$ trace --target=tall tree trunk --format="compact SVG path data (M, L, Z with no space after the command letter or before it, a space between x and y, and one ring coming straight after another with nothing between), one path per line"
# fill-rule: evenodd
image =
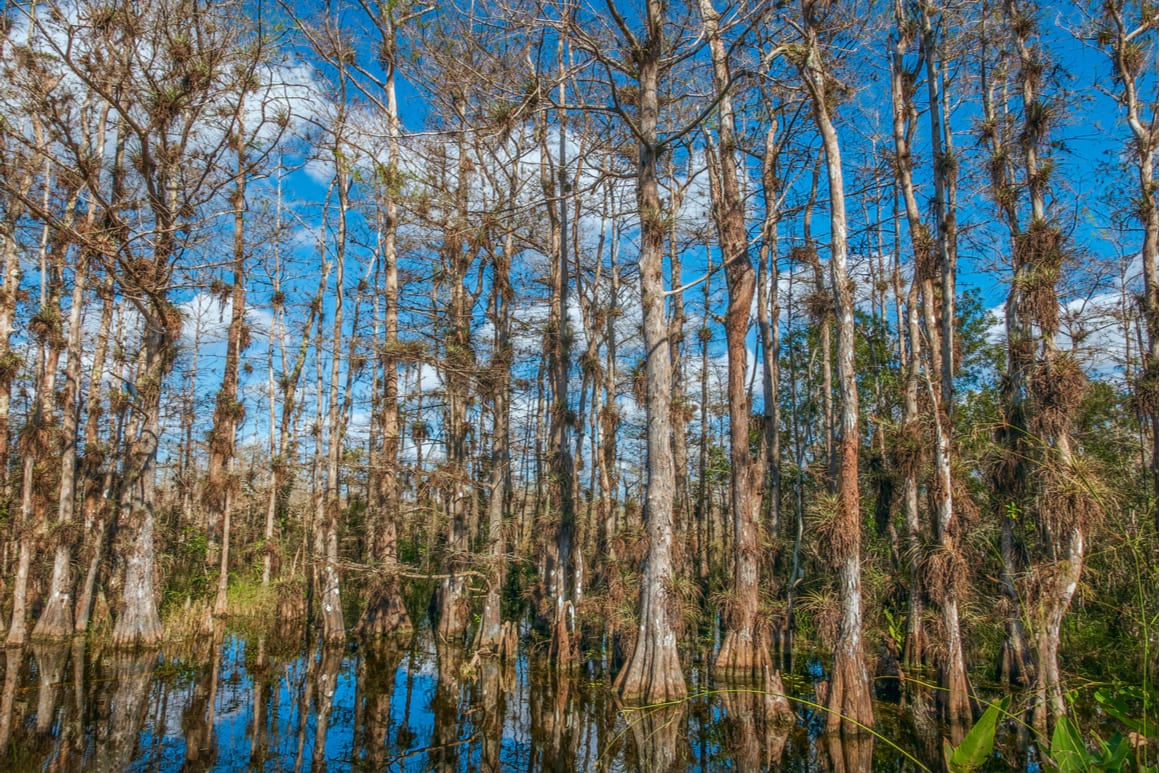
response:
M569 388L571 361L571 334L569 327L568 195L569 186L566 153L566 125L561 121L559 128L559 157L553 162L548 143L546 122L541 129L541 187L548 202L548 217L550 228L550 290L549 313L546 335L548 384L550 397L548 450L549 460L548 512L554 524L553 534L544 536L552 541L546 548L545 580L549 594L551 635L548 655L558 667L573 668L578 655L574 624L576 600L574 594L578 552L576 541L576 499L571 434L575 417L571 411ZM561 37L558 56L560 71L564 69L564 42ZM565 98L561 84L561 102Z
M213 615L224 616L227 610L232 510L232 504L239 485L232 471L236 458L237 430L244 418L245 408L238 395L240 358L249 340L245 327L246 281L246 244L245 227L247 162L245 153L243 99L239 99L233 140L237 154L237 165L232 196L233 216L233 255L230 323L227 332L227 345L221 385L217 394L212 426L209 438L209 460L206 484L203 492L208 510L210 534L220 539L218 575Z
M489 382L493 416L489 487L487 498L487 531L488 553L487 590L481 615L477 646L505 656L512 654L504 651L505 639L502 615L502 597L507 575L505 551L507 543L504 526L506 511L510 504L510 396L513 349L511 340L513 289L511 282L511 257L515 248L514 235L509 231L500 250L496 252L493 262L494 279L490 318L494 329L493 358L489 368Z
M20 218L20 207L7 204L4 219L0 223L0 248L3 260L0 277L0 506L10 511L9 460L9 421L12 383L19 371L21 363L20 357L12 349L10 341L14 326L21 271L20 266L21 248L16 236L16 225ZM30 179L27 175L19 189L25 190Z
M838 326L838 362L840 397L840 429L838 446L837 509L832 527L830 552L836 573L842 613L835 650L829 701L828 728L853 733L874 723L862 641L861 542L861 520L858 481L859 431L857 382L855 368L854 299L847 264L847 224L841 155L837 132L831 120L826 74L818 43L812 4L804 7L808 41L803 73L824 148L830 196L830 229L831 241L830 284Z
M952 467L953 442L955 297L957 262L957 165L949 124L942 41L936 32L927 6L921 6L922 48L926 64L929 119L934 172L937 266L932 266L923 278L924 318L927 340L931 342L926 381L935 425L935 537L940 557L950 569L950 581L944 582L936 595L942 613L946 652L941 665L942 691L940 701L956 742L972 719L969 688L958 607L959 595L966 584L967 565L960 548L960 535L965 530L955 506Z
M273 266L270 272L273 313L272 329L267 333L268 438L270 458L270 478L263 533L262 572L262 586L267 587L271 581L275 551L275 528L280 498L281 475L284 462L285 434L278 431L278 392L283 391L283 410L285 406L289 384L285 358L285 298L282 287L283 277L282 255L279 244L282 232L283 195L282 190L283 173L280 165L277 173L274 233L272 242L273 252ZM275 376L275 341L280 354L279 364L284 373L279 381ZM310 323L304 328L310 330Z
M467 422L471 384L470 375L475 365L475 354L471 339L472 303L466 283L472 257L465 238L472 167L466 142L465 96L456 95L457 119L459 123L455 186L451 192L452 217L445 225L441 250L449 287L448 334L445 343L445 372L446 406L444 414L447 464L443 489L448 516L447 557L444 561L448 576L441 580L437 634L445 641L461 641L466 633L470 615L466 577L461 573L469 552L468 510L473 492L468 473Z
M771 665L769 623L759 613L759 528L763 474L760 461L752 461L749 448L750 400L746 385L748 351L747 342L750 311L756 287L755 269L749 256L743 204L738 179L729 65L719 25L719 15L710 0L699 0L702 22L713 60L715 89L718 95L718 146L710 161L710 190L729 296L725 316L728 368L728 397L730 421L730 473L733 526L733 577L731 596L725 610L726 634L716 661L716 669L726 676L756 679Z
M335 238L335 283L331 356L327 392L326 423L328 428L320 523L316 524L322 563L319 587L322 616L322 640L328 644L342 641L346 635L338 565L338 546L341 515L340 466L344 444L344 414L340 411L339 392L340 364L344 329L345 271L347 231L351 177L340 141L336 138L335 151L336 177L335 186L338 197L338 208Z
M639 111L636 128L639 139L637 206L641 232L639 265L646 355L647 467L646 517L647 553L641 583L638 632L627 663L617 677L615 686L624 700L657 703L685 697L686 689L678 655L669 597L673 571L672 555L674 479L671 438L671 365L663 279L664 220L657 179L658 127L659 108L658 89L662 55L664 11L660 0L646 0L646 36L636 51L639 58Z
M160 417L162 384L172 365L175 347L180 337L182 323L179 311L166 300L162 289L144 317L142 369L137 373L129 433L129 443L124 464L120 528L126 532L128 542L124 554L123 607L114 627L113 642L122 646L148 646L160 641L161 629L155 593L155 559L154 516L156 501L156 467L161 427ZM163 248L155 259L153 288L165 288L168 283L168 251Z
M1157 412L1160 401L1157 382L1160 365L1157 348L1160 343L1160 287L1157 262L1160 255L1160 211L1157 206L1156 158L1160 137L1155 101L1149 103L1147 95L1142 104L1139 92L1142 77L1147 70L1146 60L1152 48L1141 50L1138 40L1155 29L1154 11L1150 20L1146 16L1148 5L1115 1L1102 4L1104 20L1110 27L1106 49L1115 70L1120 91L1117 98L1125 112L1125 119L1131 132L1131 156L1136 165L1139 192L1137 216L1145 228L1141 248L1144 288L1139 302L1145 333L1143 361L1136 386L1138 403L1146 417L1150 435L1149 462L1151 470L1150 480L1154 488L1160 479L1160 426ZM1131 8L1139 9L1139 18L1131 19ZM1151 121L1147 113L1151 109Z
M1028 686L1033 678L1033 663L1023 620L1022 600L1015 579L1024 571L1020 547L1017 543L1016 523L1027 501L1028 480L1026 439L1028 434L1023 394L1031 347L1029 326L1021 302L1021 287L1026 269L1020 262L1020 256L1013 252L1013 283L1004 304L1004 324L1006 340L1006 363L1001 385L1000 413L1002 418L995 439L1003 457L990 477L995 494L993 501L1000 523L1001 580L1005 635L998 671L1005 682ZM994 160L990 166L990 193L1011 234L1017 233L1020 229L1005 133L994 103L995 76L990 69L987 18L984 14L980 27L980 79L983 115L981 139L986 142Z
M1057 350L1059 304L1058 289L1064 256L1062 231L1049 217L1047 206L1049 173L1039 154L1049 141L1050 122L1040 89L1041 55L1031 36L1038 34L1034 8L1021 8L1015 0L1007 0L1005 7L1019 61L1019 81L1023 111L1022 158L1030 205L1030 223L1025 231L1012 230L1012 247L1017 261L1028 268L1025 303L1030 320L1037 329L1039 357L1028 377L1027 392L1032 408L1029 430L1040 439L1041 469L1036 507L1040 530L1048 550L1036 572L1039 579L1036 642L1038 661L1034 726L1044 731L1067 715L1058 663L1058 653L1062 621L1080 581L1085 553L1085 530L1099 512L1099 504L1086 487L1077 491L1074 482L1076 458L1072 425L1086 389L1086 378L1073 358Z
M399 588L397 545L401 498L399 489L401 430L398 381L399 355L399 287L397 241L399 214L395 191L392 187L400 173L399 121L396 88L397 29L392 4L381 7L378 25L381 38L380 61L386 75L384 88L388 159L388 180L381 193L381 238L384 281L382 299L385 307L381 356L382 392L377 398L381 438L376 470L373 559L380 573L371 586L359 628L364 636L410 636L412 625Z
M670 297L669 342L673 376L672 421L673 429L672 436L675 480L674 525L678 535L686 533L690 515L688 440L688 426L690 417L684 360L686 316L683 292L673 292ZM682 245L680 241L680 226L679 217L668 218L670 287L679 289L683 284ZM680 213L689 186L693 178L691 154L689 161L690 169L683 183L678 183L674 154L669 155L669 176L672 181L669 205L674 213ZM676 559L676 572L687 573L689 546L687 537L681 537Z
M70 636L74 629L73 591L71 573L71 557L74 532L69 528L73 520L76 495L77 453L79 414L78 407L80 388L82 357L82 309L84 304L89 266L88 254L82 253L77 264L69 313L66 352L65 386L59 403L62 411L59 492L57 506L57 532L53 566L47 602L32 635L38 638L57 638Z
M953 292L954 252L954 217L947 202L948 176L954 177L953 161L944 153L940 94L941 57L926 11L921 18L922 48L926 62L932 144L935 161L935 211L938 239L933 238L919 211L912 175L911 139L917 114L912 97L913 74L904 72L903 55L911 42L900 2L895 4L897 34L891 70L896 174L905 205L914 256L914 273L907 304L910 351L906 392L907 428L906 447L918 447L913 438L919 433L917 392L919 379L924 373L935 430L933 490L935 542L930 574L939 578L929 589L942 612L945 644L939 670L943 688L939 702L956 735L961 733L971 714L958 611L958 592L964 581L966 566L959 549L953 499L950 438L950 406L946 400L953 399L952 377L948 376L950 351L942 340L945 332L953 332L953 325L944 325L940 314L953 314L953 305L936 296L934 279L941 274L939 289ZM917 459L909 452L906 457L906 496L909 531L917 537ZM923 340L930 342L924 355Z
M766 135L762 160L762 192L766 209L762 226L762 247L757 280L757 313L762 353L763 379L765 477L763 496L767 511L771 536L775 539L781 534L781 441L780 367L781 345L780 331L779 278L779 239L778 228L783 194L779 178L778 159L782 143L778 141L779 123L777 115L771 115Z
M49 228L45 225L41 242L40 309L29 326L39 351L39 358L32 412L20 437L20 454L22 466L20 515L17 524L19 539L17 566L12 588L12 615L5 646L22 646L27 640L28 597L33 555L47 527L46 516L47 503L38 494L38 479L45 475L55 451L53 441L56 419L54 411L58 363L64 341L61 328L61 291L64 253L68 245L61 243L59 236L50 239Z
M609 290L608 308L605 317L606 360L603 370L602 405L599 415L600 439L600 464L602 527L610 561L615 561L617 557L615 542L618 508L616 494L619 483L619 473L617 449L618 419L616 383L617 379L617 344L616 321L619 316L620 269L618 265L619 247L619 232L616 218L610 216L610 241ZM610 188L606 193L606 212L612 208Z
M101 423L105 413L101 392L106 357L111 336L114 305L114 279L112 273L107 273L98 292L102 301L101 314L96 334L96 347L93 355L86 406L87 413L84 434L84 454L80 463L83 475L82 520L84 531L84 543L81 555L85 574L79 592L75 612L75 632L86 633L90 619L99 570L106 550L108 525L110 519L109 504L104 495L105 486L113 468L109 455L113 443L101 440ZM120 425L123 419L119 415L115 424Z
M698 332L700 347L699 421L700 428L698 474L698 495L695 526L696 536L698 577L703 586L707 586L711 572L711 539L709 535L711 519L711 495L708 470L709 466L709 345L713 334L708 325L711 313L711 281L708 277L703 285L702 302L703 323ZM711 269L712 255L707 248L707 269Z

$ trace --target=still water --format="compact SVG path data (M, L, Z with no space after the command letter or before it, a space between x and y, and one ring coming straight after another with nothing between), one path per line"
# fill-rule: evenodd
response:
M691 698L682 705L649 711L626 711L616 700L604 676L591 669L571 678L556 678L525 652L511 665L476 659L456 648L436 644L428 631L420 631L407 649L325 649L307 644L293 630L262 634L220 630L213 638L130 654L76 643L60 647L35 646L4 651L0 719L0 768L25 771L347 771L520 771L789 770L794 771L937 770L941 734L887 703L879 706L879 730L886 740L841 741L821 733L822 719L806 702L794 703L796 718L789 726L773 721L772 702L759 691L725 691L704 676L705 655L691 654ZM787 693L810 700L821 671L816 662L805 662L800 677L787 680Z

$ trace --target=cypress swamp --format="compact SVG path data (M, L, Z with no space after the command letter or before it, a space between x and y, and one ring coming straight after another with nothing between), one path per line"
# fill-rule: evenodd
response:
M1157 769L1160 425L1157 5L1151 0L792 0L326 0L12 0L0 13L0 770L79 770L1105 771Z

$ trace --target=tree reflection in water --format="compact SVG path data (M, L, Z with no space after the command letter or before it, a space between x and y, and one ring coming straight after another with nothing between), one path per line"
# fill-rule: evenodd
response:
M639 710L628 713L628 726L632 736L635 755L635 766L638 770L665 773L686 769L688 762L685 745L681 743L684 714L684 706L679 704Z
M793 770L849 772L873 769L890 759L890 749L868 737L843 738L816 734L803 707L790 716L767 689L738 689L710 683L703 669L692 674L690 699L671 706L630 709L618 705L606 675L595 665L566 677L525 656L507 662L435 640L424 630L411 642L327 648L281 631L246 636L219 629L200 641L135 652L73 644L5 650L0 697L0 769L103 772L128 770L429 771L562 771ZM937 769L937 745L909 726L899 733L920 736L906 743ZM810 685L799 682L789 693L807 695Z
M128 770L145 754L156 754L158 747L148 744L149 739L145 730L146 715L150 707L149 699L154 687L154 674L159 654L157 650L115 651L97 658L93 686L92 724L88 725L93 735L90 766L87 759L85 769L93 769L102 773ZM86 749L86 758L90 757L90 750Z

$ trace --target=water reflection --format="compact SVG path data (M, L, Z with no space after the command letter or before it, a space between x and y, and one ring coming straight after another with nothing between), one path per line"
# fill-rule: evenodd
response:
M676 705L630 712L628 716L629 728L631 732L636 769L661 773L686 769L689 763L680 742L684 713L684 705Z
M621 707L596 666L564 678L527 656L505 662L435 640L423 631L408 646L388 643L369 649L324 647L280 632L244 635L219 628L202 640L135 652L73 644L5 650L0 695L0 769L97 772L134 770L233 771L595 771L772 770L848 772L875 769L919 769L873 739L842 739L813 732L807 710L776 700L780 682L742 689L713 683L703 666L704 658L692 656L691 699L678 705L639 710ZM921 731L907 749L937 754L937 729L927 739ZM805 679L787 684L790 695L812 696L813 685Z

